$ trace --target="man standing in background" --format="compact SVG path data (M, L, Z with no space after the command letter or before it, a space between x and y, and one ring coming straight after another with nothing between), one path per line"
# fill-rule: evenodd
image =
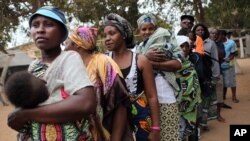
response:
M182 35L187 36L187 35L192 28L194 24L194 17L190 15L182 15L181 18L181 24L180 22L181 28L177 34L178 35Z
M220 30L220 41L224 44L226 56L225 54L224 62L221 65L223 76L223 81L224 86L223 91L223 96L224 100L226 98L227 88L230 87L231 87L232 95L232 100L234 103L238 103L239 101L236 96L236 78L235 67L234 63L235 63L234 59L237 55L237 51L236 44L233 40L227 38L227 32L224 30Z

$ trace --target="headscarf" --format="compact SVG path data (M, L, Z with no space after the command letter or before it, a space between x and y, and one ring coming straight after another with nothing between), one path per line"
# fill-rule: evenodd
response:
M180 44L181 45L186 42L190 43L189 42L189 38L187 36L181 35L180 36L176 36L177 44L180 48Z
M106 15L104 21L104 25L107 26L113 26L117 28L119 30L123 37L125 37L126 47L129 48L133 48L135 44L134 45L134 40L132 28L130 23L125 19L119 15L114 13L109 13L111 14Z
M29 27L31 27L32 20L33 20L36 15L39 15L44 16L53 20L57 22L62 25L63 29L65 34L63 39L62 41L66 40L66 39L68 36L68 31L66 25L66 19L63 12L61 11L57 8L53 6L44 6L40 8L34 13L33 13L29 19Z
M76 27L71 33L70 32L69 38L80 47L81 47L87 50L93 50L95 48L96 44L98 31L97 28L93 28L81 26Z
M156 20L155 16L149 13L142 15L137 21L138 29L140 29L143 23L147 22L152 23L155 27L156 25Z

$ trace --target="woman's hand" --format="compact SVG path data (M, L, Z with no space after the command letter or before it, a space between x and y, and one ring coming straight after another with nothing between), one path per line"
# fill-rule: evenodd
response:
M27 116L25 116L25 110L20 108L17 108L17 109L8 115L8 126L13 129L19 132L20 130L24 129L25 125L26 123L27 125L28 121Z
M164 51L160 50L157 48L153 48L149 50L148 51L145 55L148 59L155 62L159 62L166 61L166 59L167 59Z
M226 62L230 62L231 59L229 58L224 58L223 60Z
M160 141L160 131L155 130L151 130L151 131L148 137L149 141Z

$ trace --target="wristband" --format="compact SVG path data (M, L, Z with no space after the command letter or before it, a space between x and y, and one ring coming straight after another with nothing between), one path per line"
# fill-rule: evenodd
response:
M160 126L152 126L151 129L153 130L160 131Z

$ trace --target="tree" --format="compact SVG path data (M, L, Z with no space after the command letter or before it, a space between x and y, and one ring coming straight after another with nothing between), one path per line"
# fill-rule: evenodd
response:
M0 5L2 8L1 14L3 18L0 27L0 43L1 41L0 48L3 49L6 44L6 42L10 41L10 32L14 32L18 24L23 20L27 20L31 13L35 12L38 8L44 5L52 5L56 6L66 13L69 22L72 22L73 19L77 19L77 21L92 23L97 27L102 27L101 21L104 19L104 16L112 12L120 15L127 19L131 24L135 31L137 27L137 20L140 15L139 10L138 10L140 6L138 0L125 0L127 1L121 0L20 0L4 0L0 2ZM160 20L161 25L167 27L169 26L163 23L166 23L163 16L163 18L156 14Z
M185 14L194 15L194 17L196 17L198 23L202 23L206 24L206 21L204 11L204 6L206 5L206 1L202 0L175 0L177 1L172 1L172 8L177 7L177 9L179 9L181 13Z
M5 47L7 42L10 41L11 37L10 34L11 32L15 32L16 28L23 19L21 19L27 17L30 13L34 12L37 7L39 7L42 2L42 0L38 1L34 0L27 1L13 0L1 0L0 3L1 10L0 11L0 17L1 15L0 24L0 50L4 52L5 52Z
M235 29L249 29L250 27L250 2L249 0L221 0L219 1L215 0L211 0L211 2L205 10L206 12L206 17L210 26L216 26L224 28Z
M11 40L9 32L14 32L18 24L24 19L28 17L31 13L35 12L35 10L44 5L54 5L61 9L61 10L65 12L70 22L75 18L82 22L90 22L94 24L98 27L101 26L100 22L106 14L113 12L118 14L124 17L135 27L136 23L136 20L139 16L137 1L135 0L89 0L31 0L2 0L0 3L1 8L2 8L0 12L1 16L0 31L0 49L3 50L7 42Z
M175 18L179 18L179 13L183 14L187 14L194 15L199 23L206 23L206 21L204 13L204 7L206 4L206 0L145 0L142 4L143 7L146 7L149 3L151 7L153 7L157 6L157 7L156 11L157 15L161 15L162 11L168 7L170 7L166 13L168 15L170 15L170 18L169 19L171 24L173 21L170 20L175 20L177 19Z

